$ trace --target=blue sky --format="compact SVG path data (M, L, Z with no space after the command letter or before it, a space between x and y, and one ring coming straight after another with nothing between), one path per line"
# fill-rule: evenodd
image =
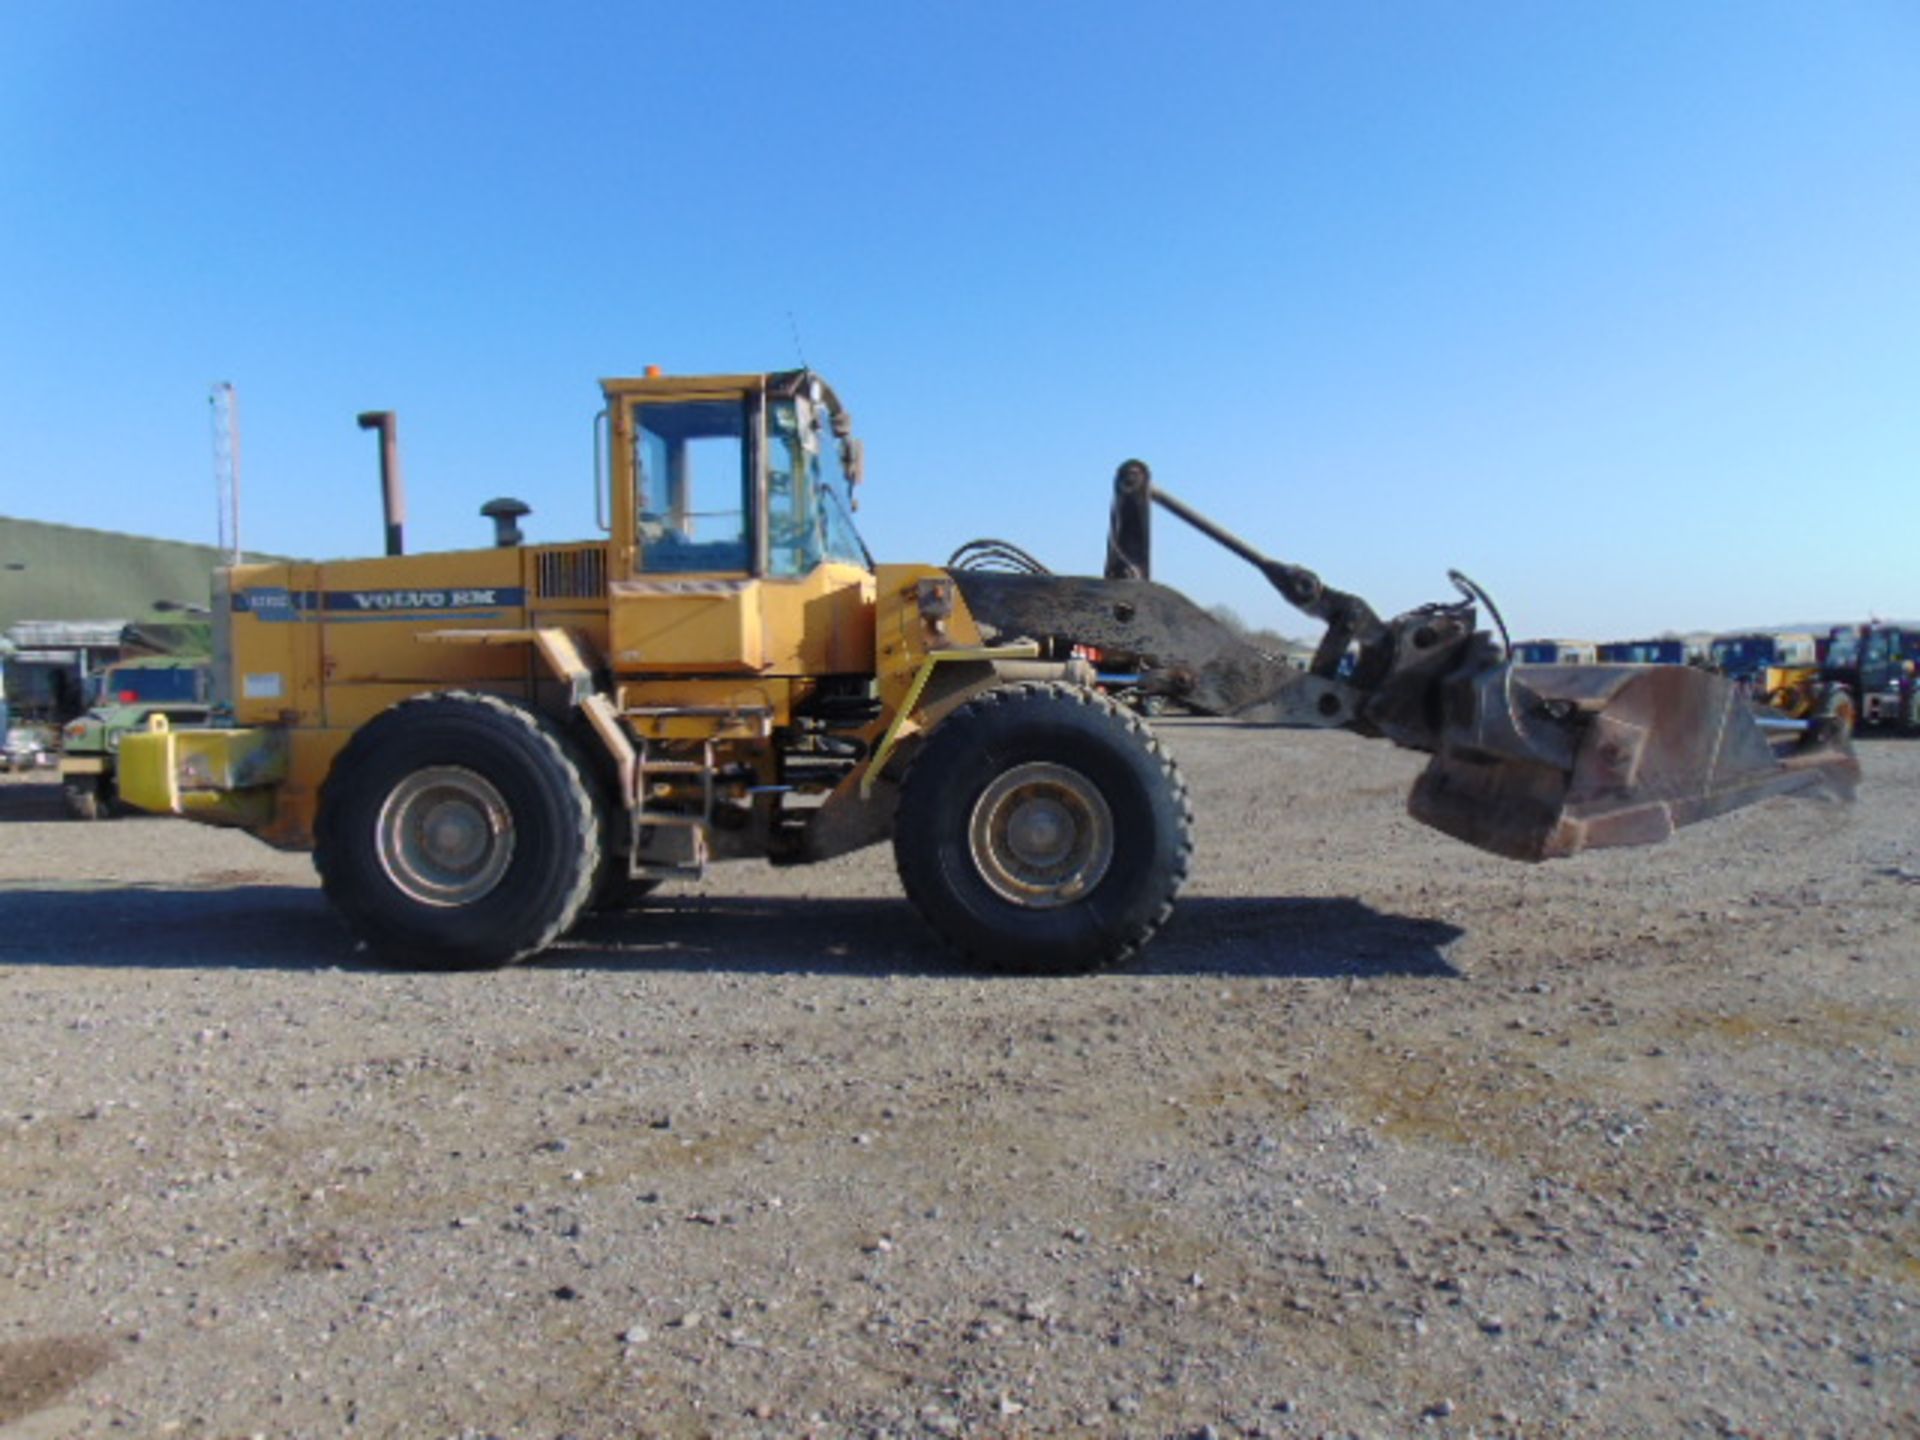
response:
M869 451L861 524L881 558L936 561L979 534L1017 540L1059 570L1098 570L1113 467L1138 454L1166 487L1268 550L1394 611L1444 594L1450 565L1482 582L1518 633L1590 636L1920 614L1920 8L1910 3L1210 4L188 5L0 2L0 513L209 541L215 525L207 387L230 379L240 390L248 544L313 556L376 553L381 542L374 446L353 415L398 410L416 549L484 543L483 500L521 495L535 540L590 535L591 420L602 375L818 367L847 398ZM1290 634L1310 631L1253 572L1161 518L1159 578Z

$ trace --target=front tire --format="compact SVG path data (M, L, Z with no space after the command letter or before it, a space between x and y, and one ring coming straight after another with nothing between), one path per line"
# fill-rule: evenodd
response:
M1098 969L1133 957L1163 924L1187 875L1191 849L1191 812L1184 785L1172 761L1142 721L1097 692L1064 683L1031 683L988 691L941 722L911 764L903 784L894 841L899 872L908 896L936 932L965 960L987 968L1032 973L1073 973Z
M1857 728L1858 712L1851 693L1843 687L1836 686L1828 693L1821 707L1821 718L1841 740L1849 739Z
M388 963L445 969L504 965L540 952L577 920L601 871L602 820L576 754L552 725L537 713L488 694L448 693L406 701L362 726L337 757L320 794L314 858L325 892L353 932Z
M82 777L63 783L63 802L68 815L75 820L92 821L104 818L109 812L104 787L98 777Z

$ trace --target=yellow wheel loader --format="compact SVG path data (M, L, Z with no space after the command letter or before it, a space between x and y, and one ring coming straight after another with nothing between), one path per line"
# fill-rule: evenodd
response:
M428 966L496 965L539 953L597 902L741 856L804 864L891 839L905 893L954 952L983 967L1086 971L1133 956L1166 920L1190 867L1192 815L1179 771L1145 722L1101 693L1077 649L1129 656L1140 689L1195 712L1269 725L1346 728L1431 754L1409 804L1414 816L1481 848L1528 861L1663 838L1678 826L1781 792L1851 793L1858 771L1844 741L1816 718L1763 732L1732 684L1688 667L1515 666L1476 622L1478 590L1387 620L1303 567L1271 559L1155 486L1144 464L1122 465L1113 492L1105 577L1057 577L1006 542L975 542L947 566L872 563L848 513L863 457L846 409L819 376L801 373L606 380L597 481L605 538L566 544L524 544L518 501L490 501L495 544L457 553L405 555L390 416L361 417L382 430L389 554L370 559L238 566L216 575L217 724L197 731L154 727L122 744L122 795L144 808L247 829L272 846L312 849L325 891L356 936L389 961ZM1289 602L1327 627L1305 672L1258 649L1150 575L1150 519L1158 507L1182 518L1258 567Z
M1766 705L1791 718L1802 719L1812 715L1819 707L1821 697L1820 670L1818 664L1779 664L1766 666L1762 678L1762 699Z

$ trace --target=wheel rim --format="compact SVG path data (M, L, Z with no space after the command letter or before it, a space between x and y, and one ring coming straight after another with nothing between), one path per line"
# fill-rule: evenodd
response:
M973 809L969 830L971 857L981 877L1001 897L1029 909L1053 909L1082 899L1098 885L1113 859L1114 827L1110 809L1096 786L1081 773L1057 764L1036 761L1004 772L983 792Z
M515 846L512 815L499 791L482 775L461 767L430 767L407 776L386 798L377 821L379 861L391 882L411 898L430 905L456 906L470 903L493 891L511 862Z

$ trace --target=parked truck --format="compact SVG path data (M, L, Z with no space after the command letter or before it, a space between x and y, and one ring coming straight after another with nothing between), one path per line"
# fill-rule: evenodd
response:
M60 662L35 651L23 654L6 639L0 639L0 770L15 771L43 768L54 764L58 746L56 717L62 697L65 671Z
M1512 647L1512 661L1519 665L1572 665L1596 663L1598 658L1596 647L1591 642L1565 639L1537 639L1517 642Z
M1714 671L1764 694L1768 672L1772 670L1795 670L1816 665L1816 641L1814 635L1798 632L1767 632L1761 631L1718 635L1709 642L1705 664Z
M274 846L312 850L325 893L360 939L383 957L420 966L498 964L539 953L601 896L698 874L714 858L814 863L889 839L907 896L955 953L985 967L1079 971L1134 956L1166 920L1192 865L1190 799L1173 760L1146 721L1102 694L1076 645L1134 657L1140 687L1196 712L1265 725L1345 729L1428 753L1409 808L1422 821L1489 851L1529 861L1661 839L1682 826L1777 793L1850 794L1859 771L1843 740L1818 722L1763 732L1731 684L1692 668L1579 665L1516 668L1477 622L1478 588L1456 576L1457 595L1388 619L1303 566L1268 557L1161 489L1137 460L1115 476L1106 577L873 562L849 513L864 459L845 406L819 376L804 372L603 381L607 469L595 479L611 533L601 540L527 545L511 499L482 506L497 528L491 548L406 556L391 484L385 558L232 567L215 578L217 726L188 732L157 718L121 745L122 795L145 808L245 828ZM1150 517L1160 510L1185 520L1258 568L1285 600L1326 627L1307 671L1250 645L1188 598L1151 580Z
M1697 657L1685 640L1673 637L1601 643L1597 648L1597 663L1609 665L1661 665L1682 666L1690 663Z
M1837 627L1832 631L1820 674L1829 703L1837 710L1850 710L1859 726L1891 728L1910 735L1920 731L1920 625L1874 621L1867 624Z
M13 751L10 741L12 733L12 714L6 691L6 669L8 658L12 653L12 645L0 636L0 772L13 769Z

